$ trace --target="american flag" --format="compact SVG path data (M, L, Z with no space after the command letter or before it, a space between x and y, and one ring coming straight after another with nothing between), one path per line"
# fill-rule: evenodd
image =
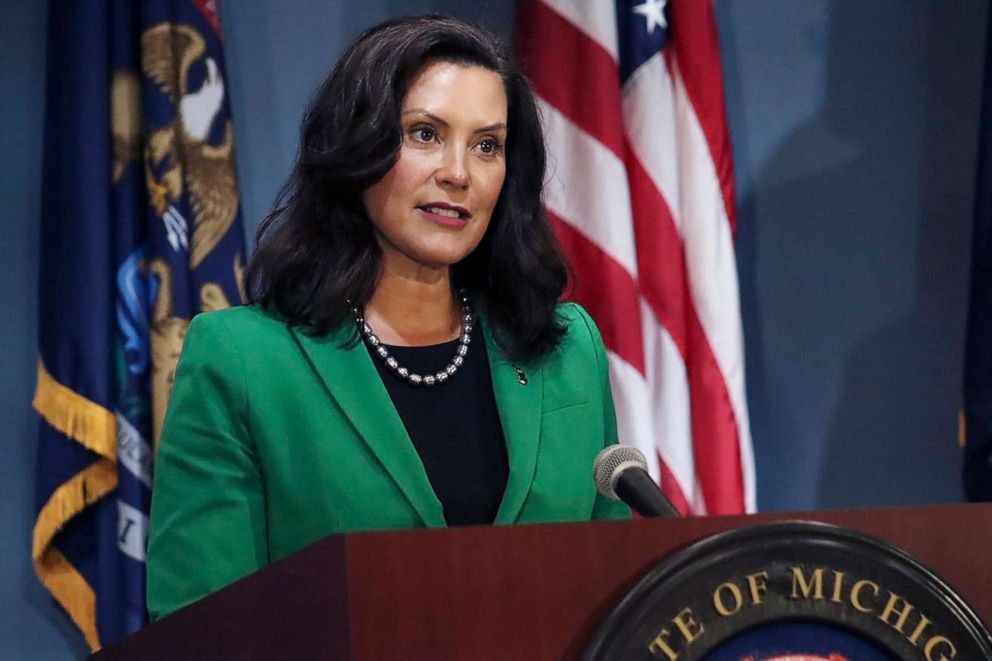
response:
M683 513L708 514L738 513L755 510L754 464L745 391L743 346L734 245L735 222L732 154L725 117L717 31L711 2L702 0L522 0L517 11L516 53L539 98L549 149L549 175L545 204L577 275L572 298L585 306L600 327L607 347L621 440L642 449L667 495Z

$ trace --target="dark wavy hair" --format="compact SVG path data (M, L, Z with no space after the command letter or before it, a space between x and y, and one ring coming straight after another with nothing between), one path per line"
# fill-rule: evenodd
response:
M453 281L483 303L497 342L513 360L526 361L546 355L557 347L565 330L555 308L568 283L569 271L540 201L547 159L539 115L529 83L507 57L498 38L482 28L448 17L423 16L387 21L360 34L315 93L302 120L299 157L272 210L261 223L246 276L247 298L312 334L322 335L351 319L350 305L363 306L371 297L381 276L382 254L362 202L362 191L381 179L396 162L402 141L401 107L409 82L429 61L444 61L482 67L497 73L503 81L508 101L505 181L487 232L476 250L453 267Z

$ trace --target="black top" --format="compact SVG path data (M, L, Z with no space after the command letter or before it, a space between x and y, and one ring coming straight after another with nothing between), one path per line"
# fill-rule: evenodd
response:
M430 482L443 507L447 525L492 524L495 518L507 483L509 469L506 447L492 386L487 353L480 331L475 328L466 361L447 382L430 387L411 385L391 371L377 355L370 355L423 463ZM456 340L444 344L420 347L386 346L390 353L402 366L417 374L434 374L449 364L458 346Z

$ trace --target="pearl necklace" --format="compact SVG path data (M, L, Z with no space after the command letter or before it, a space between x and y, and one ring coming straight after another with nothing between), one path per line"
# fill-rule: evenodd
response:
M459 291L462 314L459 343L454 356L444 369L434 374L422 375L410 372L407 368L400 365L395 357L391 356L388 350L365 320L363 315L356 306L351 309L357 326L364 340L369 346L374 354L380 358L390 370L402 379L415 386L432 386L445 383L454 375L463 364L467 355L471 341L471 334L473 327L473 317L467 294L464 289Z

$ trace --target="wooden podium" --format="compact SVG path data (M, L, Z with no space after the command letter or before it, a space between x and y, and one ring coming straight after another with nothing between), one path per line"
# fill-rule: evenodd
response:
M555 659L579 657L602 622L647 571L675 551L715 533L776 520L804 520L831 523L872 535L900 547L944 579L974 610L987 625L992 623L992 504L978 504L660 520L555 524L347 534L328 538L247 577L97 653L95 659L445 659Z

